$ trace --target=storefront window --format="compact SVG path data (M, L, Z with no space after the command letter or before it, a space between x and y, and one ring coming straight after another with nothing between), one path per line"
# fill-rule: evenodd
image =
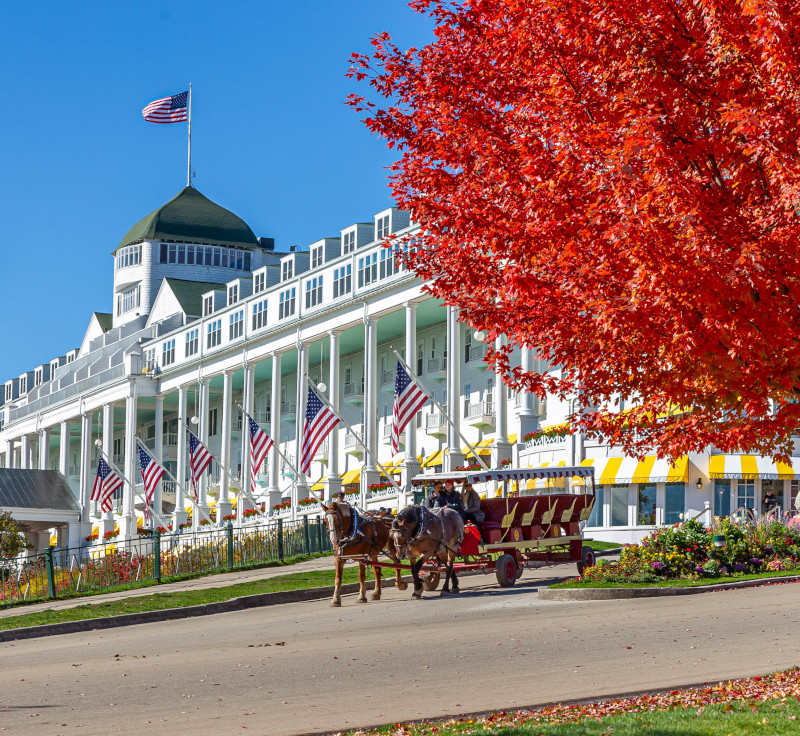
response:
M628 510L629 506L628 501L628 485L615 485L608 486L611 504L611 526L629 526L629 521Z
M790 510L795 509L800 510L800 508L798 505L798 495L800 495L800 481L792 480L790 487Z
M681 515L685 510L685 484L668 483L665 487L665 524L675 524L681 521Z
M656 521L656 484L639 484L638 496L637 523L640 525L655 525Z
M755 509L755 482L752 480L740 479L737 483L737 508Z
M763 502L768 490L771 490L777 501L778 506L783 507L783 490L784 484L783 480L768 480L766 479L761 481L761 503L759 504L762 514L766 509Z
M718 517L726 517L732 512L731 503L731 480L715 480L714 503L714 515Z
M603 527L603 521L604 489L603 485L597 485L595 491L595 501L589 518L587 522L587 526L592 527Z

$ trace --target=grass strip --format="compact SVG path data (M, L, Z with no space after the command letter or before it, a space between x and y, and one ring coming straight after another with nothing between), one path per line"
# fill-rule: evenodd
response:
M727 576L690 579L667 579L654 582L618 582L581 581L577 579L566 580L548 587L552 588L661 588L684 587L695 587L739 582L753 580L768 580L772 578L777 578L798 575L797 571L769 571L755 574L738 574L734 576Z
M600 551L604 551L613 549L616 550L621 550L622 546L618 543L612 543L592 540L588 540L584 542L584 546L588 546L595 550Z
M142 595L95 604L87 604L71 608L36 612L0 618L0 630L79 620L91 619L126 614L185 607L229 600L241 596L330 586L334 584L335 570L331 569L288 574L224 587ZM345 566L343 574L343 583L358 582L358 566ZM367 573L367 588L372 589L371 571Z
M795 736L800 730L800 670L794 669L765 676L735 680L711 686L569 705L556 705L539 708L496 712L481 716L408 724L396 724L376 729L350 732L354 736L460 736L464 735L521 736L639 736L646 734L662 736Z

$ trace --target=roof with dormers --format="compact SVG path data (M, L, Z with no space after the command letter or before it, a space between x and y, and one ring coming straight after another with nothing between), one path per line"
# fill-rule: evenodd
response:
M259 242L250 227L240 218L228 210L214 203L191 186L187 186L168 202L145 217L132 227L118 245L116 249L146 240L172 241L218 245L231 245L259 247Z

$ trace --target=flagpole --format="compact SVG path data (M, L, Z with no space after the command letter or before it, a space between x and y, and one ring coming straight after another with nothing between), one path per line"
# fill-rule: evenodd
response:
M252 502L257 513L265 518L268 518L268 514L260 510L258 503L251 493L242 488L240 484L236 481L235 481L226 468L225 468L216 456L212 454L206 445L203 445L211 458L217 462L221 471L232 485L237 488L240 492ZM188 430L191 431L191 428L188 423L183 420ZM220 489L220 496L221 494L221 487Z
M367 444L361 437L324 396L314 391L317 396L339 419L345 426L355 437L357 441L381 471L388 478L391 483L397 490L399 494L403 494L403 489L394 480L391 475L373 454ZM311 381L308 374L303 374L309 387L314 390L315 386Z
M296 479L299 473L295 466L290 462L286 455L283 454L278 447L278 443L271 437L273 444L273 448L279 456L294 474L294 478ZM250 416L239 402L235 401L236 405L248 419L252 419ZM309 487L308 489L311 494L314 495L319 503L322 499ZM246 431L249 437L249 426ZM251 467L251 473L254 471Z
M404 360L399 352L391 345L389 346L405 369L411 379L425 394L437 408L462 441L466 444L470 451L478 461L485 471L489 471L490 469L473 447L466 439L450 418L447 413L442 407L419 381L409 366Z
M197 508L199 513L211 522L212 520L210 517L191 496L190 494L185 494L185 497ZM175 483L177 488L179 484L175 476L162 464L158 463L164 470L166 475ZM141 440L137 435L133 435L139 446L149 454L149 449ZM167 524L163 524L164 526L168 526Z
M188 101L188 114L187 118L188 122L188 152L187 175L187 186L191 186L191 145L192 103L192 83L189 84Z
M99 453L108 464L111 469L125 482L129 484L134 494L139 497L150 510L154 518L158 520L162 525L166 526L162 517L156 513L152 505L148 504L146 497L136 491L136 485L129 480L112 461L108 455L102 450L102 444L97 445Z

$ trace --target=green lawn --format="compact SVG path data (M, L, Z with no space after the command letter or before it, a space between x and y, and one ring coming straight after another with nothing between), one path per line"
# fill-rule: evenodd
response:
M645 583L622 583L589 581L585 582L574 579L548 586L552 588L652 588L675 587L694 587L753 580L758 580L796 575L799 571L769 571L764 573L752 574L742 574L724 576L712 578L682 579L667 579L655 582ZM800 733L800 726L797 732Z
M95 618L148 611L176 608L229 600L240 596L330 586L334 585L334 571L331 565L331 570L324 570L282 575L263 580L222 587L170 593L157 593L133 596L118 601L83 605L68 609L44 611L0 618L0 630ZM358 582L358 566L345 566L342 583ZM373 586L372 572L367 570L367 590L371 590ZM383 574L384 585L394 578Z
M595 550L602 551L610 550L612 549L617 550L621 550L622 546L618 543L613 543L592 540L584 542L585 546L588 546Z

